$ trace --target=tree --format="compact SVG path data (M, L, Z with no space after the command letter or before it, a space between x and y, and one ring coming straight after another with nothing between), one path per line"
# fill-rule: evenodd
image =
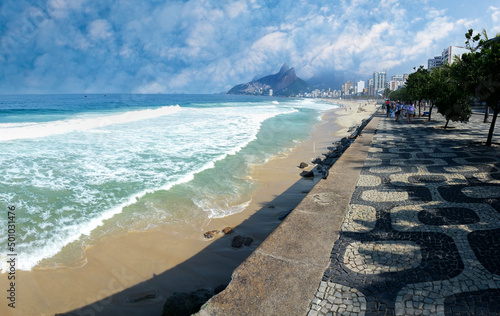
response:
M440 95L443 90L443 86L446 81L444 66L441 66L437 68L433 68L430 72L429 77L428 94L430 105L428 121L431 121L431 117L433 108L436 100Z
M389 94L389 99L392 101L405 101L409 100L407 91L406 87L402 87L397 90L393 91Z
M423 99L428 99L429 89L429 81L430 75L428 70L423 67L425 66L420 66L414 73L410 74L408 78L406 83L407 91L409 98L414 101L418 101L419 115L421 117L421 110L420 106Z
M472 112L470 104L471 98L461 82L457 80L465 70L464 66L460 63L455 63L451 65L443 65L431 76L432 80L429 86L430 95L435 98L435 104L439 112L446 118L446 122L444 128L447 128L450 120L453 121L467 122L471 116Z
M391 90L389 88L385 88L383 92L383 95L384 99L387 99L389 96L391 92Z
M463 78L459 78L466 88L468 93L473 96L486 103L486 109L485 118L489 111L488 108L493 109L493 115L486 143L486 146L491 146L494 129L497 117L500 111L500 33L493 39L487 39L486 31L482 34L484 38L479 34L473 35L473 30L471 29L465 34L466 40L466 46L470 51L470 53L462 54L461 63L464 68L468 70L468 74Z

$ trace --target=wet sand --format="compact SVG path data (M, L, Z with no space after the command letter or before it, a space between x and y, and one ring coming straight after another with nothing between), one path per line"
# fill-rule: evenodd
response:
M316 126L311 138L303 142L290 152L282 154L263 164L253 168L251 176L258 183L258 187L249 205L243 212L219 219L214 219L202 227L187 225L178 228L175 234L161 227L152 231L128 233L103 239L85 250L86 260L82 267L50 269L35 269L29 272L16 270L16 309L9 308L7 298L0 308L0 315L51 315L73 311L74 315L161 315L164 302L174 292L190 292L207 286L212 287L229 283L232 272L280 223L279 217L296 206L321 178L300 178L299 164L304 161L310 165L306 170L312 169L311 161L327 151L334 141L349 135L348 128L361 123L362 119L370 117L377 108L372 103L363 107L365 111L359 111L359 106L368 102L337 101L346 107L326 112ZM237 250L229 246L235 234L252 237L254 242ZM234 233L225 236L221 233L211 240L204 239L203 232L211 230L221 230L226 227L234 227ZM9 289L10 285L6 275L1 275L0 289Z

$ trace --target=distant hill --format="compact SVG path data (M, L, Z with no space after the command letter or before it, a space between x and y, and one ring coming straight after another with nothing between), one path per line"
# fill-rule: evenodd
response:
M229 94L260 95L269 95L270 90L273 89L273 95L280 96L295 96L301 93L303 93L311 89L308 83L303 80L298 78L293 67L291 68L285 63L277 74L270 75L244 84L240 84L235 86L226 93Z

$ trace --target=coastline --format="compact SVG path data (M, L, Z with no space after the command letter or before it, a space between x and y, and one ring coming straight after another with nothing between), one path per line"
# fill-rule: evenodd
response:
M174 292L190 292L206 286L214 287L229 283L232 272L280 223L279 217L297 205L321 178L301 178L298 166L302 161L307 163L326 152L332 142L350 135L347 128L360 124L362 119L369 118L376 108L371 103L366 111L358 111L359 102L341 101L351 109L337 109L324 113L321 121L315 127L311 138L301 143L289 153L279 155L264 164L253 168L251 176L259 185L249 205L243 212L226 217L213 219L203 228L184 225L182 236L158 228L152 231L134 232L107 238L86 249L86 262L82 267L50 269L35 269L31 271L18 271L18 308L5 310L6 306L0 308L1 315L21 315L37 313L44 315L51 315L82 308L81 313L121 314L125 309L127 315L161 315L164 301ZM238 249L231 248L230 243L235 234L252 237L254 241L251 246ZM210 230L221 230L227 226L236 228L232 235L219 234L212 240L204 240L203 233ZM130 304L130 298L145 297L149 299Z

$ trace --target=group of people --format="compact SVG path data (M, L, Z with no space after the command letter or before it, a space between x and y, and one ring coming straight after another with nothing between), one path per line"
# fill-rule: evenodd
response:
M398 122L401 116L406 117L407 122L412 123L414 123L415 109L414 105L410 103L391 102L393 103L389 103L385 104L386 109L387 117L391 117L395 118L395 121Z

